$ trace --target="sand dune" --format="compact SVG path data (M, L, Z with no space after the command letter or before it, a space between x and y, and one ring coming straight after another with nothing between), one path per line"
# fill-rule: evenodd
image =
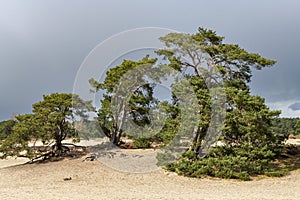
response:
M209 179L196 179L179 176L174 173L167 172L161 169L151 167L154 161L150 159L154 152L153 150L116 150L114 158L104 157L94 161L85 160L85 157L74 159L65 159L61 161L36 164L16 165L28 161L22 158L4 160L0 161L0 200L11 199L94 199L185 199L235 200L239 199L244 200L298 200L300 197L300 170L291 172L289 175L281 178L268 178L258 179L248 182L233 180ZM129 173L143 169L143 166L151 166L145 171L149 173ZM150 156L148 160L147 155Z
M271 199L269 200L281 199L298 200L300 196L300 171L293 172L288 176L281 178L268 178L246 182L231 180L207 179L195 179L178 176L176 174L158 170L148 173L126 173L114 170L97 161L84 161L83 163L84 158L70 160L66 159L62 161L39 164L29 164L16 166L0 169L0 199L86 199L188 199L247 199L252 200Z

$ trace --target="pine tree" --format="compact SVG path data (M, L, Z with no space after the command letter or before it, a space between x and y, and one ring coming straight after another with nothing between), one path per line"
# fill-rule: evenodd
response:
M54 93L49 95L44 95L42 101L33 104L32 114L27 114L16 116L17 123L13 128L13 133L8 136L5 140L1 142L0 152L2 153L2 158L9 156L20 156L21 154L29 158L36 158L41 156L45 157L52 156L61 156L68 148L63 145L62 141L67 138L73 138L75 141L78 140L78 133L72 123L75 121L75 116L87 117L86 113L93 110L90 102L85 102L76 95L70 94L64 94ZM42 141L45 148L39 150L30 147L30 142L34 143L37 141Z
M215 31L210 30L203 28L199 28L198 33L192 35L179 33L171 33L161 38L165 44L165 48L156 52L170 62L169 66L184 74L190 82L197 97L201 115L197 133L191 151L185 153L179 162L169 165L169 169L182 173L189 176L196 176L209 175L223 177L230 177L248 179L249 175L262 173L268 168L268 164L278 156L282 147L282 138L273 132L271 128L273 119L278 117L281 111L271 111L265 104L263 98L251 95L249 85L251 78L253 69L259 70L274 65L276 61L265 58L255 53L250 53L243 49L238 44L227 44L223 42L224 37L217 35ZM201 146L206 145L205 137L207 136L213 115L212 108L212 101L213 97L209 91L221 80L224 88L225 101L218 104L224 106L226 110L224 122L219 135L223 145L216 147L205 155L201 151ZM210 142L208 146L213 146Z

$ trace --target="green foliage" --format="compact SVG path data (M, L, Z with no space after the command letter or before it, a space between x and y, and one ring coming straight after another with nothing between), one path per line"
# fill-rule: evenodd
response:
M22 154L30 158L34 158L44 154L49 151L54 154L59 154L66 150L62 144L62 141L67 137L78 138L77 132L72 124L74 120L75 114L80 114L83 118L86 112L92 110L92 107L89 102L85 102L79 99L78 95L66 94L61 94L56 93L49 95L44 95L42 101L33 104L33 114L27 114L16 116L18 122L13 129L13 133L8 136L1 144L0 150L3 154L3 158L10 156L18 156ZM39 140L43 142L45 148L37 150L29 146L30 141L34 143Z
M146 148L150 148L151 144L150 139L148 138L143 138L137 137L139 138L134 138L134 142L133 143L135 148L140 148L144 149Z
M298 118L277 118L272 121L273 127L274 132L275 132L282 135L282 137L287 138L288 138L288 136L292 134L295 135L300 135L300 119Z
M278 111L270 111L268 107L264 103L264 99L260 97L251 95L246 91L242 90L242 91L235 88L227 88L227 100L230 106L227 111L223 133L224 142L230 146L247 146L252 147L263 148L267 145L269 149L275 152L280 153L280 148L282 148L282 141L281 137L273 132L271 128L272 126L272 120L281 113Z
M74 122L74 127L75 125L77 132L78 130L78 136L79 134L80 138L88 140L91 139L97 138L101 138L105 137L101 131L100 126L99 128L99 123L97 119L91 120L84 119L79 121L78 120Z
M264 175L272 177L280 177L284 176L288 174L288 170L286 169L281 169L277 170L269 171L264 172Z
M153 93L154 85L146 83L145 79L152 79L159 83L161 77L165 75L159 67L155 67L156 59L157 58L151 59L147 56L139 61L124 60L121 65L112 68L107 72L106 77L103 83L100 83L93 79L90 80L90 83L93 87L95 92L101 90L105 92L101 101L101 107L98 111L98 121L105 135L110 139L113 144L119 145L121 137L124 133L125 126L130 118L138 127L144 127L150 124L151 120L149 113L150 108L153 108L157 103L156 99L153 98ZM152 73L153 74L145 74L150 68ZM138 140L137 143L141 143ZM130 98L128 99L128 94Z
M265 152L259 156L256 154L257 149L253 149L249 152L241 151L240 148L235 148L219 147L213 150L206 158L200 159L196 158L190 154L187 157L185 154L179 162L167 165L167 169L174 171L182 175L186 176L195 177L199 178L208 176L224 178L229 178L245 180L250 180L250 176L260 175L277 176L281 176L286 174L288 172L285 170L274 170L274 165L272 162L273 153L269 152Z
M168 144L173 140L175 136L178 132L179 127L180 123L180 115L179 108L167 102L162 102L163 105L164 103L165 110L168 116L167 117L164 123L164 125L161 131L153 136L153 140L154 140L160 143L162 147L167 145Z
M13 133L13 127L15 126L16 122L15 120L8 120L0 122L0 140L2 140L9 136L9 135Z
M158 162L156 163L158 167L159 166L168 166L170 169L171 167L170 163L175 159L175 156L169 152L165 153L157 153L157 154L156 158ZM175 170L174 168L173 170Z
M192 148L190 148L195 154L187 153L182 155L178 162L167 165L168 169L175 171L180 174L193 177L211 176L225 178L235 178L245 180L249 180L251 175L263 174L268 170L273 160L281 153L283 146L283 138L280 134L276 134L272 128L272 120L277 118L280 113L279 111L272 111L266 106L263 98L251 95L248 83L251 81L252 69L260 69L274 65L276 61L261 57L259 54L248 52L236 44L227 44L223 43L224 37L217 35L215 31L199 28L198 33L191 35L187 35L179 33L171 33L161 38L164 43L166 48L156 52L169 62L170 67L175 66L189 79L197 97L201 115L198 130ZM213 85L217 84L217 79L222 79L225 90L226 98L226 117L221 132L221 140L223 145L219 147L215 147L206 157L202 158L198 156L199 150L206 135L211 121L211 97L209 91ZM210 56L210 60L213 64L206 69L201 68L201 60L204 51ZM213 77L207 72L214 70L216 67L219 73ZM184 74L188 68L192 69L193 73ZM173 64L176 60L177 65Z
M148 147L152 141L158 142L163 146L168 147L166 153L157 155L159 165L166 165L168 169L183 175L194 177L212 176L216 177L249 180L251 176L262 174L276 175L284 173L272 171L272 163L280 154L284 146L283 142L286 137L282 135L282 126L276 129L271 127L276 123L280 124L277 119L281 111L272 111L266 106L263 98L251 95L249 85L253 70L259 70L274 65L276 61L263 57L256 53L250 53L236 44L225 44L223 36L218 36L215 31L199 28L196 34L171 33L160 38L166 47L156 52L165 61L159 66L167 66L176 70L185 81L175 82L172 86L172 103L160 102L152 96L155 84L145 84L141 87L134 86L122 88L119 83L132 83L133 79L144 83L147 78L142 75L140 66L147 64L153 65L159 59L151 59L147 56L138 62L125 60L122 64L111 69L107 72L107 76L103 84L91 79L91 83L96 91L101 90L106 91L101 102L102 106L98 113L99 122L106 135L110 138L112 143L118 144L128 119L132 118L134 123L139 127L146 127L152 122L148 115L150 109L155 105L163 105L166 111L164 115L166 116L164 126L159 133L153 134L148 131L143 137L133 137L136 146L144 148ZM193 140L189 150L178 157L174 157L174 148L181 148L180 139L193 134ZM170 72L155 67L151 69L156 72L152 78L158 82ZM191 97L186 95L192 91L196 97L197 106L183 107L185 100L190 101ZM218 116L222 117L224 113L224 121L221 125L216 123L212 124L214 117ZM128 102L121 98L126 92L132 93ZM124 75L133 69L139 73L128 75L127 79L123 79ZM137 129L127 129L126 135L133 135ZM208 152L215 144L217 137L222 146L217 146ZM206 138L213 129L214 136L207 141ZM214 96L220 89L224 90L221 96ZM199 118L191 117L193 112L199 113ZM299 122L292 126L298 131ZM225 108L226 111L214 110L214 108ZM113 106L110 102L117 102ZM175 158L178 162L172 162Z

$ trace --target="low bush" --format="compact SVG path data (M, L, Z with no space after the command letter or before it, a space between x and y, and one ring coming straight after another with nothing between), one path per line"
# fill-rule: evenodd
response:
M264 175L271 177L280 177L284 176L288 174L288 170L286 169L277 169L279 170L270 171L266 171L265 170Z
M135 148L149 148L151 147L151 143L149 138L135 138L133 143Z
M266 148L262 151L259 151L255 148L248 148L247 150L240 147L238 148L217 147L206 157L200 158L193 152L187 152L182 155L178 162L167 165L167 169L176 172L181 175L199 178L209 176L229 179L230 178L243 180L248 181L251 176L262 175L273 176L277 177L285 175L287 172L287 170L283 170L277 167L273 162L274 154Z
M171 167L169 164L170 163L175 159L175 156L173 154L169 153L157 153L157 156L156 156L158 163L157 161L157 166L167 166L169 165Z

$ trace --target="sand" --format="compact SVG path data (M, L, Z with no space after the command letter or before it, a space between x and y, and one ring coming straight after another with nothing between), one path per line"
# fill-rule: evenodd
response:
M118 150L113 158L101 157L97 160L91 161L85 157L73 159L65 159L61 161L10 166L13 164L19 164L27 160L11 159L5 160L0 162L0 199L66 199L113 199L204 199L233 200L237 199L246 200L284 200L296 200L300 199L300 170L291 172L289 175L279 178L264 178L246 182L236 180L206 179L197 179L184 177L159 169L149 168L147 173L132 173L134 164L151 165L151 159L141 160L145 157L133 156L136 155L152 155L150 150L146 151L138 150L130 150L123 152ZM113 163L119 170L107 166ZM121 157L120 154L126 154L126 157ZM127 165L129 170L125 171ZM121 162L120 166L116 165ZM142 169L137 166L137 169Z

